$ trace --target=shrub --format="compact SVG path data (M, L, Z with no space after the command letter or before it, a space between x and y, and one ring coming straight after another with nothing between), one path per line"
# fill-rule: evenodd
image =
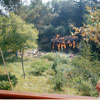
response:
M68 64L68 58L65 56L58 56L57 59L58 57L58 62L62 64Z
M91 49L91 45L85 41L83 41L85 40L81 41L79 49L80 51L80 55L86 58L91 59L92 55L91 53L92 53Z
M49 61L45 60L41 60L37 59L39 60L34 61L31 66L33 69L32 73L35 75L42 75L42 73L49 69L51 67L51 63Z
M43 56L42 57L42 58L47 59L50 61L54 61L52 60L56 59L56 54L54 53L49 53Z
M67 64L68 63L68 59L66 55L62 54L61 54L57 52L58 53L49 53L44 56L42 56L42 58L47 59L50 61L54 61L53 62L56 60L60 61L58 62L60 63Z
M98 75L99 70L98 72L99 68L98 67L100 62L98 61L93 61L91 62L90 60L83 57L78 57L72 60L72 64L74 67L73 71L72 69L73 77L74 79L80 76L81 78L77 80L74 80L75 84L79 83L78 84L78 88L82 93L82 95L87 96L97 96L97 93L95 88L98 80L99 80L99 73Z
M62 61L59 57L57 58L53 61L52 69L55 73L54 77L51 79L51 83L52 82L54 86L54 90L62 91L60 90L62 90L62 86L63 88L66 82L66 79L65 72L67 68L66 68L64 64L62 64L63 59Z
M8 81L0 81L0 89L3 90L11 90L11 87Z
M62 90L62 86L63 88L66 82L66 77L63 75L65 74L60 71L58 72L57 73L52 79L53 80L51 80L54 85L54 89L57 90L61 91Z
M8 78L6 74L2 75L0 75L0 89L3 90L11 90L11 88ZM11 82L14 87L17 83L17 77L16 79L15 75L8 74L10 75Z
M47 70L47 74L51 76L54 76L55 74L55 73L52 69L48 69L50 70Z
M96 85L95 87L91 82L92 81L86 80L85 80L80 76L76 78L74 78L74 82L76 82L74 84L76 85L74 85L78 90L81 94L83 96L97 96L98 95L96 89L95 90Z
M81 81L81 82L78 86L78 90L80 91L82 96L91 96L91 93L92 87L90 83L85 81Z
M74 58L72 61L72 65L76 68L74 69L78 70L79 74L83 73L85 77L89 78L90 77L94 75L94 76L97 75L97 77L99 73L99 69L100 61L90 61L90 60L83 57L76 57L78 58ZM78 73L77 72L77 74L78 74Z

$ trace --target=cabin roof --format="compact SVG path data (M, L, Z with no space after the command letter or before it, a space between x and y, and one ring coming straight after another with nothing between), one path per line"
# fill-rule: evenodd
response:
M51 39L51 42L65 42L69 40L72 42L72 41L76 41L77 43L78 39L77 37L70 36L66 36L64 37L57 37L59 38L56 37Z

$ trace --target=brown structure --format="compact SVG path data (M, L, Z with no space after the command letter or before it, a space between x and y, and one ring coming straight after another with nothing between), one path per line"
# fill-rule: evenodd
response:
M71 49L75 49L77 44L78 44L78 37L76 36L68 36L60 37L60 35L55 35L57 36L52 39L51 40L51 44L52 50L60 51L63 50L68 50L70 48Z
M60 99L71 100L75 99L78 100L94 100L98 98L83 96L73 96L63 95L55 94L51 94L43 93L45 94L41 93L42 94L38 93L32 93L18 92L4 90L0 90L0 99L58 99L62 100Z

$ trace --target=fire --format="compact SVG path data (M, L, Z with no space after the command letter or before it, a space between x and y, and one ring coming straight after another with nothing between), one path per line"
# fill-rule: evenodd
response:
M61 48L62 48L66 49L66 45L65 42L62 42L61 44Z
M58 43L57 46L58 47L58 51L60 51L60 43Z
M70 36L60 37L60 35L58 33L54 39L52 39L52 50L54 50L56 45L57 49L58 47L58 51L63 50L63 49L66 50L67 48L67 44L70 48L71 47L74 49L76 46L76 41L72 39L76 39L78 37L74 36ZM70 39L71 39L71 40L70 41Z
M52 49L54 49L55 43L56 42L53 42Z
M58 38L61 36L58 34L55 36Z
M73 41L73 50L75 47L75 41Z

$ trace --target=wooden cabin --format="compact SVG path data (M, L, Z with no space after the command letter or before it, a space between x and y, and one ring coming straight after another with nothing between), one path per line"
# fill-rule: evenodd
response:
M57 35L57 36L51 39L51 45L52 51L68 51L70 48L70 50L74 50L77 46L79 41L77 36L68 36L60 37L60 35Z

